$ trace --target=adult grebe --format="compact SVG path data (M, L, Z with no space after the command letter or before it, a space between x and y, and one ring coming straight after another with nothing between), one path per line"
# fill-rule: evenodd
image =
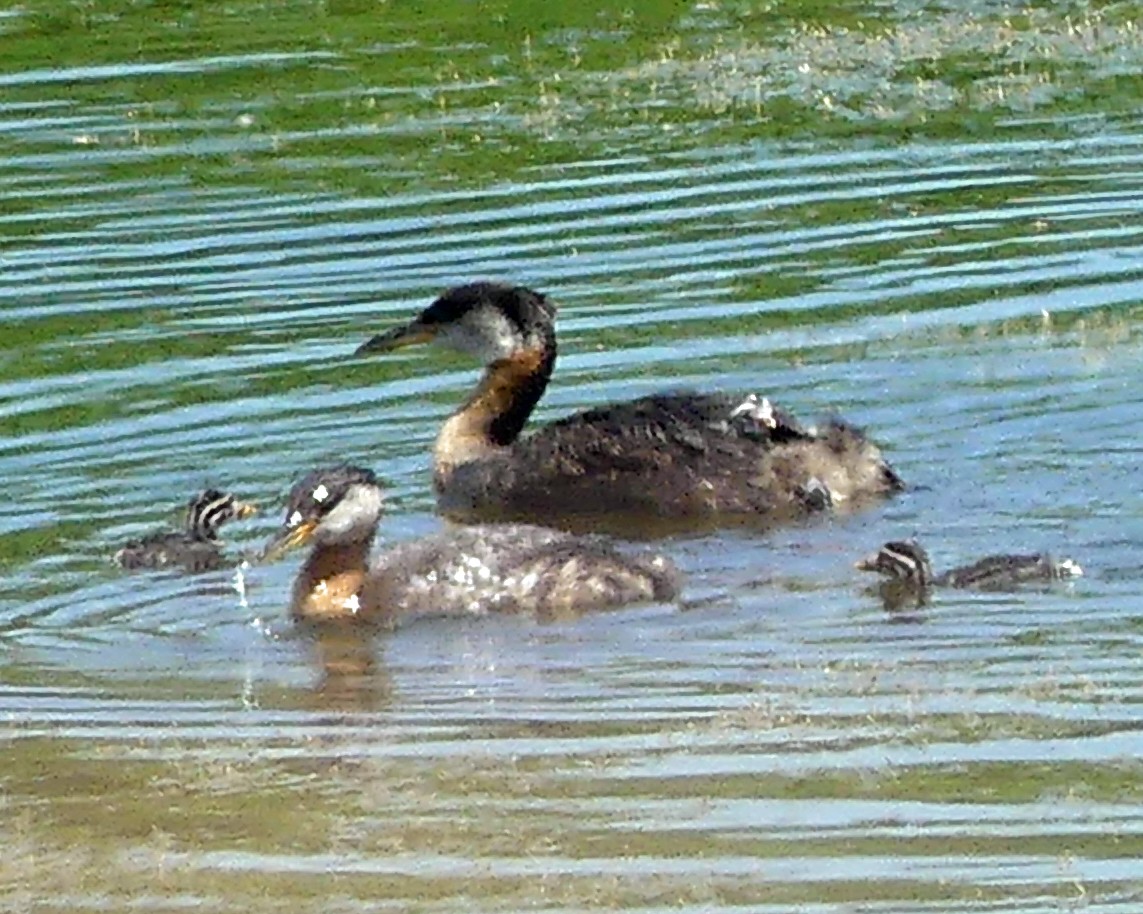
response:
M577 516L598 524L619 516L714 524L752 516L768 522L795 519L826 506L844 507L902 490L902 481L862 432L839 419L829 419L818 429L805 429L789 414L757 396L684 392L654 395L579 412L518 437L548 383L556 360L555 306L546 296L526 288L491 282L479 282L449 289L413 320L370 339L357 350L360 355L433 340L485 361L485 374L468 402L444 423L434 448L434 482L441 511L458 519L542 519L544 523L566 524Z
M642 601L669 601L679 594L679 574L670 559L649 552L621 553L610 541L525 525L493 525L460 527L395 546L368 562L382 510L382 490L373 472L351 465L314 470L296 483L290 493L284 525L265 548L264 559L274 559L290 548L310 542L314 544L293 585L291 615L302 620L354 619L389 626L416 616L504 612L527 613L548 618Z
M175 532L157 532L127 543L113 555L113 561L125 569L158 568L178 565L189 571L204 571L223 567L227 562L218 539L219 528L229 520L246 518L258 512L256 506L237 500L232 494L209 488L188 502L184 531Z
M862 570L877 572L890 578L882 585L881 594L888 607L895 608L905 602L923 602L932 586L991 591L1011 590L1028 583L1046 582L1083 575L1082 567L1072 559L1055 560L1046 553L1023 554L999 554L987 556L969 565L959 566L934 576L927 551L914 540L887 542L875 553L857 562L855 567Z

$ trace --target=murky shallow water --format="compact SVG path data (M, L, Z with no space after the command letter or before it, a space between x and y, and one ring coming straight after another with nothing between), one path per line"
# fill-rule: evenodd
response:
M686 49L721 21L696 9L668 55L636 24L630 60L551 82L568 53L612 55L617 27L597 10L599 34L553 27L526 58L490 59L491 39L409 38L408 62L360 60L346 49L373 46L337 18L326 49L302 17L273 52L255 44L163 55L169 65L76 59L73 70L29 65L6 75L3 236L0 466L9 496L0 507L0 711L5 722L1 883L13 910L199 909L474 910L609 908L837 912L1136 910L1140 900L1141 516L1136 470L1143 381L1140 119L1097 83L1111 70L1137 82L1126 29L1099 60L1072 113L1039 100L945 133L845 132L821 113L791 137L779 113L784 87L762 84L770 108L756 113L749 64L813 36L689 55L710 96L685 107ZM612 398L685 385L769 392L803 416L836 409L869 427L916 490L862 515L762 535L745 531L670 537L665 543L691 576L684 601L543 626L519 619L432 622L369 643L296 635L282 616L294 563L247 571L242 595L229 571L195 577L118 574L106 560L119 541L163 522L203 483L225 483L268 507L233 537L236 552L268 535L292 477L321 461L345 458L377 467L392 487L386 539L435 530L426 459L438 424L474 381L473 365L431 352L362 362L348 358L356 344L455 282L492 275L532 284L559 299L562 357L539 419ZM994 550L1044 548L1079 559L1089 573L1072 584L1014 595L943 593L921 613L887 616L851 564L882 540L916 534L943 568ZM845 96L850 119L875 125L902 82ZM279 99L258 90L267 72L279 81Z

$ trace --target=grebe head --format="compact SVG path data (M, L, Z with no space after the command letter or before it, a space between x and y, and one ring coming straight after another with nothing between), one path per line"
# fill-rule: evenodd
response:
M296 483L291 490L282 528L273 537L263 551L262 560L274 560L288 550L312 541L322 545L335 546L367 542L372 538L381 515L382 505L382 489L374 473L369 470L353 466L344 465L312 471Z
M218 531L222 524L234 519L245 519L257 513L257 507L250 503L239 501L231 494L212 488L204 491L190 500L187 507L186 522L187 532L195 539L209 541L217 539Z
M932 572L928 554L916 541L910 540L889 542L883 545L879 551L856 563L856 569L877 572L920 588L928 587L932 581Z
M555 304L543 295L525 287L495 282L477 282L450 288L410 322L377 335L359 347L356 354L388 351L410 345L434 341L453 349L474 356L489 365L527 350L554 350Z

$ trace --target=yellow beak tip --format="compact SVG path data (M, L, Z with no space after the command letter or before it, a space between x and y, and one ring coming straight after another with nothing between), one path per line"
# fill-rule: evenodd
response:
M316 528L317 524L313 522L307 522L298 526L279 532L264 547L259 557L262 562L277 560L288 551L306 543L312 536Z

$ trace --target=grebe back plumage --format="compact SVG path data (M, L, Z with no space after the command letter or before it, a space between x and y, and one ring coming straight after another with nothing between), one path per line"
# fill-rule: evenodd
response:
M578 516L606 526L616 515L710 523L752 517L769 522L797 519L827 504L859 503L903 489L902 481L860 429L834 418L818 429L804 429L790 414L755 396L685 392L657 394L577 412L521 436L522 429L548 384L556 361L555 306L546 296L524 287L480 281L449 289L413 320L370 339L357 350L359 354L385 351L430 340L483 359L487 368L473 395L443 424L434 449L434 483L442 512L458 519L535 519L564 524Z
M679 591L679 572L668 558L648 552L621 552L610 541L528 525L488 525L456 528L393 546L369 562L369 554L382 510L382 490L373 472L352 465L318 469L301 478L291 490L284 525L266 547L265 558L272 559L291 547L314 544L294 582L290 613L298 620L356 620L388 626L419 616L511 612L553 617L639 602L672 600Z

